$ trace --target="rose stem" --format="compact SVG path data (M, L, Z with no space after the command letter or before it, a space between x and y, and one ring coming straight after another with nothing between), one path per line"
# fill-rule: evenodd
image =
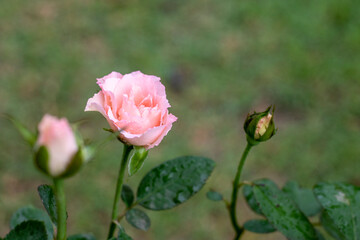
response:
M239 182L244 164L248 154L252 146L248 143L243 153L237 169L237 172L235 178L233 182L233 188L230 206L228 208L231 220L232 225L236 233L234 240L236 240L240 239L241 235L242 234L244 229L238 224L236 216L236 208L237 198L239 187Z
M124 177L125 172L129 156L133 146L125 144L124 143L123 153L119 172L117 182L116 191L114 199L112 213L112 217L108 235L108 239L112 238L116 227L115 220L116 222L119 212L119 203L121 195L122 188Z
M66 222L67 217L66 214L66 202L64 188L64 184L63 179L59 178L54 178L55 194L56 198L57 210L57 218L58 216L57 223L57 240L66 240L66 227L67 229Z

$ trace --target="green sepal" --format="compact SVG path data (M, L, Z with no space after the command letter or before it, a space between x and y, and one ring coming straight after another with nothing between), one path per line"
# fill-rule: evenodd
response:
M67 178L72 176L76 174L81 168L84 162L84 157L83 150L80 146L76 154L73 156L64 173L57 177L58 178Z
M96 150L94 146L88 145L86 146L82 146L83 162L86 163L93 159Z
M148 155L148 149L147 151L144 147L140 147L134 146L134 149L132 157L131 157L129 162L128 169L129 176L131 176L133 175L141 169L144 163L144 162Z
M111 133L115 133L115 131L113 129L109 128L103 128L103 130Z
M248 114L247 118L244 124L244 129L248 136L253 139L255 138L255 133L258 122L264 117L266 117L270 111L271 106L264 111L259 113L255 112L252 115Z
M9 114L5 114L5 117L9 119L21 135L26 142L32 147L35 145L37 139L37 135L33 133L19 121L10 115Z
M40 146L35 152L34 158L34 162L38 169L47 175L54 178L67 178L72 176L78 172L82 166L85 160L84 158L83 149L82 147L79 147L78 151L76 152L68 164L66 168L63 173L58 176L52 176L49 169L49 157L50 159L49 153L46 147L44 146Z
M50 175L49 170L49 153L46 147L44 146L40 146L37 150L34 155L34 161L35 165L39 170L47 175Z
M260 142L255 140L248 135L246 135L247 142L252 146L255 146L259 144Z
M273 107L272 113L272 117L266 130L266 132L257 139L255 139L255 134L258 123L262 118L267 116L270 113L272 106L270 106L263 112L259 112L259 113L255 112L252 114L248 114L248 115L244 123L244 129L247 136L247 140L250 145L254 146L258 144L271 138L276 132L275 125L273 119L273 118L275 107Z

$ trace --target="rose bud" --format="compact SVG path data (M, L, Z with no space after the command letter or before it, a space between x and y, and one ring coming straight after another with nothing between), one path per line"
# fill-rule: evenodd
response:
M59 119L53 116L46 114L42 119L38 126L39 134L35 146L35 164L44 173L54 178L61 178L70 176L76 173L80 168L84 160L82 148L78 144L74 133L66 118Z
M168 109L170 105L166 97L165 88L161 83L159 77L144 74L139 71L123 75L117 72L113 72L102 78L96 80L101 90L88 100L85 111L98 111L105 117L113 131L119 134L118 138L125 144L130 145L143 147L148 150L160 144L163 138L172 127L172 125L177 119L175 116L169 113Z
M271 107L271 105L266 111L257 113L258 112L254 112L252 115L248 114L244 124L244 129L247 135L247 139L248 143L252 145L256 145L261 142L265 141L271 138L276 132L275 125L273 119L274 109L273 107L272 113L270 113Z
M144 163L144 162L148 155L148 151L150 150L147 150L143 147L139 147L135 146L134 149L133 154L130 158L128 172L129 170L129 176L131 176L141 169Z

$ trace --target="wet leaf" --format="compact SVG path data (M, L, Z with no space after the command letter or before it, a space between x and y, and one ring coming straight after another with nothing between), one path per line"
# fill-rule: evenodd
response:
M24 222L32 220L37 221L43 222L46 228L47 238L48 240L52 240L53 238L53 226L51 220L47 214L43 211L39 209L35 208L31 206L27 206L19 209L13 214L10 221L10 225L11 229L17 228L16 227L16 226Z
M289 239L304 240L314 240L318 239L317 235L315 230L309 221L306 217L298 208L292 200L288 198L286 194L281 191L272 180L265 179L254 181L255 185L252 188L257 202L258 202L262 211L271 224L279 231L283 234Z
M321 232L316 229L316 233L318 238L318 240L326 240L324 236L320 233Z
M48 185L40 185L38 188L38 192L44 206L52 221L56 226L57 224L57 212L56 201L54 193L52 187Z
M244 229L245 229L251 232L258 233L270 233L276 231L276 228L273 227L268 220L262 219L256 219L254 220L250 220L244 223Z
M34 220L29 220L31 221L24 221L19 224L13 229L10 232L5 238L4 240L40 240L49 239L45 226L43 222Z
M126 234L125 230L121 227L120 227L118 235L118 238L115 240L133 240L130 236Z
M323 183L325 182L316 184L313 190L318 200L325 210L325 211L322 217L322 222L328 225L325 229L334 236L339 239L346 240L360 239L360 188L349 184L339 183Z
M302 212L307 216L313 216L319 213L322 209L320 205L316 199L314 194L312 190L310 189L300 188L298 184L299 183L297 183L293 181L288 181L285 185L282 190L292 199L294 200L294 201Z
M215 191L211 190L209 191L208 191L206 195L209 200L216 201L221 201L223 198L223 196L219 193Z
M243 194L246 201L249 207L256 213L260 215L265 215L262 212L258 203L256 200L254 195L252 186L248 185L244 185L243 190Z
M134 200L134 194L130 186L129 186L125 184L124 184L122 188L121 198L128 208L129 207L132 205L132 204Z
M166 162L156 167L149 172L147 174L142 180L138 188L137 195L138 201L140 205L148 209L155 210L163 210L172 208L184 202L200 190L203 186L213 170L215 165L214 161L203 157L185 156L187 157L180 157Z
M324 210L321 215L320 220L322 225L327 232L333 237L337 240L341 240L345 239L344 235L339 231L329 216L326 210Z
M138 229L145 231L147 231L151 224L150 219L145 212L142 211L138 209L132 209L126 212L126 220L133 226Z

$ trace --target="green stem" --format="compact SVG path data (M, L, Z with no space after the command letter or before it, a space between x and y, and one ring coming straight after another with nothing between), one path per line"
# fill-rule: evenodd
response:
M113 237L116 226L115 222L117 219L119 212L119 203L121 196L122 187L126 168L130 153L133 147L128 145L124 144L124 146L122 158L119 172L117 182L116 191L114 199L112 213L112 217L111 221L108 235L108 239L112 238Z
M57 236L56 240L66 240L66 227L67 229L66 222L67 218L66 209L66 202L64 188L64 184L63 179L57 178L54 179L55 192L57 208L57 215L58 219L57 224Z
M236 216L236 208L237 198L239 187L239 183L243 167L248 154L252 146L248 143L243 153L240 161L238 167L236 175L233 184L233 189L231 198L231 202L229 208L228 208L231 220L232 225L236 233L234 240L239 240L244 230L243 227L239 226Z

